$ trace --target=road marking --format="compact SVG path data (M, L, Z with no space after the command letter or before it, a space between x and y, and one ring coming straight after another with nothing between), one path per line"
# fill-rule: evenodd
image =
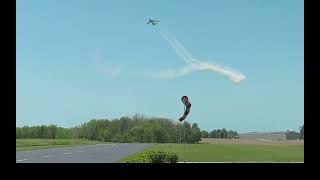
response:
M72 154L70 152L68 153L64 153L65 155L70 154Z
M76 151L79 152L85 152L83 151Z
M42 156L45 157L50 157L52 155L47 155L49 156Z
M21 160L16 160L20 162L21 161L25 161L29 159L23 159Z
M267 141L272 141L274 140L266 139L260 139L258 140Z

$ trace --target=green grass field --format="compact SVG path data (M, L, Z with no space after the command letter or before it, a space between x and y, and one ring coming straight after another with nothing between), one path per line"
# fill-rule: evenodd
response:
M304 162L304 144L274 144L270 145L252 144L202 144L204 143L196 144L180 144L168 143L166 144L153 144L148 148L141 152L136 153L132 156L138 156L148 151L159 151L157 150L173 152L177 153L179 157L179 162L251 162ZM102 142L80 139L16 139L16 151L43 149L84 145L97 144L106 143ZM123 162L127 159L133 157L131 156L119 161Z
M174 152L178 154L179 158L179 162L244 162L304 162L304 145L265 145L243 144L179 144L155 144L141 152L135 154L134 156L138 156L143 153L151 150L156 151L158 150ZM119 162L124 162L127 158L124 159Z
M94 141L90 140L80 139L26 139L22 138L20 139L16 139L16 151L34 150L39 149L44 149L62 147L66 147L82 145L98 144L105 143L105 142Z

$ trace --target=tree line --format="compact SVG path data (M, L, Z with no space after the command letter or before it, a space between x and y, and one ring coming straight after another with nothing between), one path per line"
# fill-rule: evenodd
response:
M228 131L225 128L213 130L210 132L204 131L206 130L201 131L201 138L223 138L230 139L236 137L234 136L238 136L238 133L235 131L230 130Z
M78 126L70 128L65 128L54 125L44 126L46 125L38 126L32 126L16 127L16 138L38 138L61 139L86 139L110 142L135 142L148 143L152 142L161 143L197 143L203 138L207 137L222 138L231 138L238 133L234 131L227 131L223 128L222 130L218 129L211 132L201 131L197 123L191 124L187 122L181 123L176 123L171 120L163 118L147 118L142 115L136 115L131 118L129 117L123 117L119 119L107 120L109 119L93 119L90 121Z
M94 119L77 127L67 128L59 127L55 125L44 126L32 126L16 127L16 138L38 138L61 139L66 139L75 138L95 140L110 142L140 142L147 143L151 142L166 143L172 142L179 143L195 143L200 141L201 135L200 129L196 123L191 124L187 122L177 124L168 119L160 118L146 118L142 116L134 116L133 118L125 117L118 119L109 120L107 119Z

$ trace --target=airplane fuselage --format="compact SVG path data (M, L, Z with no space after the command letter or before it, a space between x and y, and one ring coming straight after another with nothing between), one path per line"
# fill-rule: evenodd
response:
M149 22L146 24L152 23L152 25L156 25L158 21L159 22L160 21L154 20L149 19Z

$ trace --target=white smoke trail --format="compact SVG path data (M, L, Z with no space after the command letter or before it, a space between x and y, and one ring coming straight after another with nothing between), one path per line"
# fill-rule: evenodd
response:
M223 67L205 62L202 62L199 60L194 59L190 53L187 50L176 38L172 37L171 38L167 35L164 33L160 31L161 36L168 42L170 46L174 49L178 56L180 56L187 64L188 65L184 67L177 70L173 70L164 72L162 72L156 76L162 78L174 78L184 76L191 73L195 71L201 71L208 70L210 71L219 73L227 77L232 81L238 83L245 79L246 77L241 73L236 71L229 68Z
M172 40L176 46L180 51L182 53L188 58L189 62L193 62L192 61L194 62L193 58L194 59L187 49L172 35L169 33L168 32L169 37L170 35Z
M204 70L208 70L213 72L217 72L228 77L228 78L234 82L238 83L245 79L246 77L242 74L231 69L226 67L222 67L217 65L211 64L204 62L196 61L196 63L193 63L192 66L193 66L195 70L200 70L198 71Z
M186 63L190 63L189 58L183 53L182 53L172 40L166 35L160 31L161 36L168 42L170 46L174 49L178 56L180 56Z
M188 65L176 70L169 70L171 69L163 71L156 73L155 72L149 73L149 77L165 79L173 79L179 77L181 77L187 75L196 70L192 65Z

